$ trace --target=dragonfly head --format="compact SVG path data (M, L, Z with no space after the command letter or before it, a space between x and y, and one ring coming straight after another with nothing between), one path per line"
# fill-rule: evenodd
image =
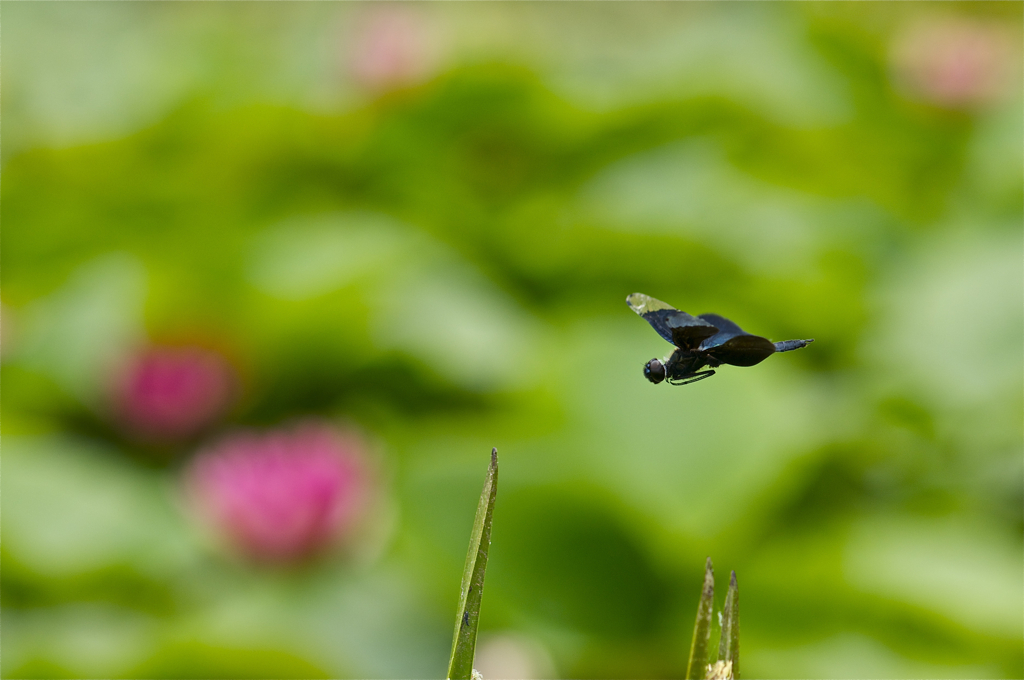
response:
M666 376L666 372L664 364L656 358L646 363L644 367L644 376L652 383L657 384L663 381Z

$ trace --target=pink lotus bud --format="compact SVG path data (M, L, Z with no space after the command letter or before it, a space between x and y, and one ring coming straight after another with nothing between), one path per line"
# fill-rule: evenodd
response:
M296 563L327 550L346 536L357 523L368 500L369 474L364 448L358 439L323 422L307 421L288 429L279 429L266 432L239 432L226 437L197 456L187 474L187 486L201 516L238 552L256 562L276 564Z
M127 361L117 375L113 388L113 408L116 416L127 430L138 438L154 441L175 441L193 436L222 416L229 406L235 391L236 379L231 367L222 355L210 350L193 346L176 347L149 347Z
M375 7L362 17L357 26L346 54L348 69L355 80L365 88L376 91L386 91L423 82L435 71L437 63L436 49L431 40L433 36L420 13L399 6Z
M930 19L911 26L895 41L892 61L897 83L912 97L950 108L969 107L991 103L1005 94L1011 84L1016 57L1008 33L999 25L952 17L945 19Z

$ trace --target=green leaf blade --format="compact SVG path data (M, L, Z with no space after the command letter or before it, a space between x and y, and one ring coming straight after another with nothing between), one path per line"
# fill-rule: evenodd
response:
M711 628L714 588L714 580L712 562L709 556L706 562L705 576L697 612L689 662L686 676L687 680L700 680L705 677Z
M452 649L447 676L450 680L470 680L472 675L481 600L490 541L493 510L497 489L498 459L496 449L492 449L490 463L475 518L463 576Z
M731 662L732 678L739 680L739 604L738 587L736 573L732 571L723 611L722 629L719 650L719 660Z

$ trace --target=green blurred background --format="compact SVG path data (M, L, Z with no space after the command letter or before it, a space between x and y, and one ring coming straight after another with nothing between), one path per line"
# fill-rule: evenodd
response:
M729 569L739 573L745 677L1021 677L1024 673L1024 470L1021 16L1020 3L449 3L94 3L3 3L2 170L2 672L5 677L443 677L465 549L491 446L500 450L501 474L477 662L486 677L682 677L705 555L715 559L722 594ZM374 452L377 501L355 549L288 569L250 565L214 546L182 502L181 475L194 451L222 431L273 427L311 416L359 430ZM109 366L133 347L187 337L218 347L241 375L236 402L208 432L157 448L126 435L103 407ZM641 366L670 349L623 301L638 290L694 313L718 312L773 340L814 337L814 346L683 388L648 384Z

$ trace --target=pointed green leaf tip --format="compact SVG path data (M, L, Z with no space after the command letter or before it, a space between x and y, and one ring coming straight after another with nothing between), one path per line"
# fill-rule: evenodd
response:
M490 540L492 517L497 487L498 461L496 449L492 449L490 464L476 513L464 570L452 649L447 676L450 680L470 680L472 675L480 607Z
M739 670L739 606L738 587L736 573L732 572L723 610L722 625L718 657L719 661L731 662L731 677L735 680L740 679Z
M705 576L696 617L694 633L686 676L687 680L699 680L704 678L708 655L708 646L710 637L714 588L714 578L711 558L708 556L706 563Z

